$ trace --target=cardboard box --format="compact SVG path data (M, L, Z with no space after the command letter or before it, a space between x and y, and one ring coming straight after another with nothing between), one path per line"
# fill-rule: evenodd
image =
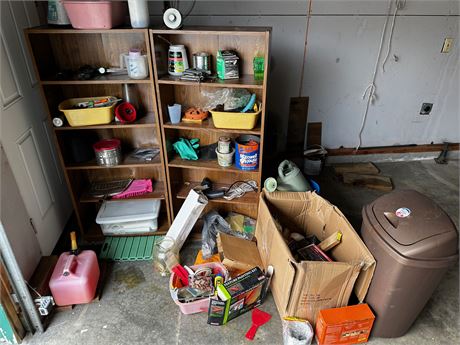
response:
M320 311L316 325L316 338L319 345L341 345L358 344L367 342L370 334L375 317L371 310L367 304L360 304L358 305L322 310Z
M255 267L263 268L262 263L256 242L243 239L223 233L219 233L219 246L221 258L221 262L232 272L239 271L242 273L247 271Z
M375 269L375 260L360 238L339 209L315 193L281 192L268 193L264 190L260 197L256 230L257 245L264 269L271 265L274 269L271 288L274 299L281 317L293 316L305 319L315 325L318 310L346 306L353 289L361 303L364 300ZM342 231L341 243L327 253L336 262L329 262L307 261L297 262L294 258L286 244L279 229L279 224L286 226L290 229L316 235L322 241L337 231Z
M262 304L267 291L266 286L268 279L257 266L241 275L217 287L217 296L210 299L208 314L208 324L215 325L222 325L244 313Z

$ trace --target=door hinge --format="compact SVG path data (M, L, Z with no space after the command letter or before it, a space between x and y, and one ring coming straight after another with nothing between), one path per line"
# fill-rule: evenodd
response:
M33 221L33 219L31 218L29 218L29 221L32 228L35 234L38 234L34 224Z

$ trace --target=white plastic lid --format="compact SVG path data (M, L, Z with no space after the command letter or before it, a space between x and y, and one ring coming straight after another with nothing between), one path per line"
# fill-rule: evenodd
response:
M181 51L185 49L184 45L170 45L169 48L170 50L177 51Z
M161 201L159 200L154 200L149 199L145 200L128 200L104 201L99 211L96 219L96 223L101 224L106 224L128 222L153 219L158 218Z
M129 52L129 56L132 57L137 57L141 56L141 51L138 49L130 49Z

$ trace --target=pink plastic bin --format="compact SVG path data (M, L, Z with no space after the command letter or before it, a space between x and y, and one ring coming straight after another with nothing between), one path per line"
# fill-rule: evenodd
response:
M56 304L60 306L89 303L94 299L99 278L100 273L96 254L90 250L85 250L76 256L67 252L61 254L55 267L49 283L50 289Z
M123 24L128 12L126 2L122 1L64 1L64 6L73 28L78 29L110 29L119 25Z
M170 290L171 296L174 301L179 307L183 314L193 314L203 312L207 312L209 307L209 297L199 300L192 302L186 303L182 303L177 300L177 289L174 288L176 280L176 276L173 272L170 277ZM195 271L201 267L210 267L213 269L213 273L217 272L224 274L224 281L227 281L229 276L228 271L225 266L220 263L213 262L194 266L189 266Z

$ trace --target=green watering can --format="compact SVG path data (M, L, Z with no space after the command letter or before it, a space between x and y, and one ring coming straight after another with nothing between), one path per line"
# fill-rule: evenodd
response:
M303 192L311 190L311 187L309 183L305 178L299 168L293 162L288 160L284 160L278 167L278 175L277 179L270 177L265 180L264 186L267 191L272 192L276 190L280 191L284 191Z

